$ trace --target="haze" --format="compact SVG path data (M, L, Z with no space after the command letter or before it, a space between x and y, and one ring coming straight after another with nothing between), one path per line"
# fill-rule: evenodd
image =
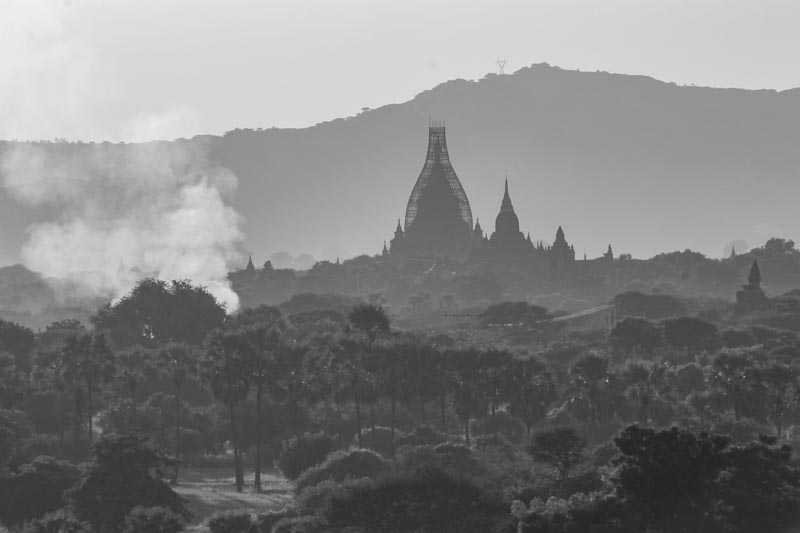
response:
M223 132L239 127L301 127L357 113L360 109L404 101L437 84L455 78L476 79L498 70L497 59L506 59L506 73L540 61L566 68L647 75L677 83L730 87L783 89L800 86L800 72L794 67L800 38L796 28L800 7L796 2L775 0L721 1L471 1L413 0L400 2L300 0L243 1L149 0L14 0L0 4L0 102L0 138L134 141Z

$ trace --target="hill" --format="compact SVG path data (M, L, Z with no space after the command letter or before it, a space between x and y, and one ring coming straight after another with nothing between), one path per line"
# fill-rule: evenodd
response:
M774 235L800 240L800 216L795 205L800 189L800 88L784 92L680 86L641 76L569 71L539 63L509 75L489 75L478 81L452 80L403 102L303 129L235 130L221 137L203 136L188 141L210 146L211 158L234 171L240 182L233 206L245 217L246 247L259 265L275 251L310 252L318 258L379 252L384 239L389 239L424 160L428 118L446 121L451 158L477 216L486 230L491 232L502 194L502 179L508 174L512 197L523 231L530 231L533 239L551 241L559 224L580 255L599 256L611 242L616 252L645 257L664 250L691 248L717 257L729 240L742 239L755 247ZM0 195L0 257L12 261L21 244L25 225L48 214L24 208Z

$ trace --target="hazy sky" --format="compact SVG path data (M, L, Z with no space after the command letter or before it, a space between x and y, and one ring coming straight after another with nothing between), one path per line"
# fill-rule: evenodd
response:
M475 79L498 69L496 59L506 59L506 73L532 63L545 62L567 68L643 74L682 84L783 89L800 86L797 54L800 49L800 2L788 0L633 0L549 1L339 0L1 0L0 15L0 138L138 140L223 132L238 127L301 127L358 112L361 108L408 100L419 92L452 78Z

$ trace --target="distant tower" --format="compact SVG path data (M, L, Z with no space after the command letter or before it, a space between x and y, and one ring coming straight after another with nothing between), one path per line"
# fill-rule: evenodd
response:
M737 254L736 255L735 245L732 245L731 250L731 252L729 256L729 259L733 259L736 258Z
M748 277L748 284L743 286L742 290L736 293L737 302L734 308L734 315L742 315L769 306L770 302L760 287L761 279L760 269L756 260L754 258Z
M504 68L506 64L506 60L504 59L498 59L497 62L497 64L499 68L499 74L502 75L504 74Z
M760 289L761 277L760 270L756 259L754 259L748 277L749 286L754 289Z
M611 245L609 243L607 251L604 255L604 259L605 258L610 261L613 261L614 257L614 256Z
M382 256L384 257L389 255L389 251L387 248L386 242L385 239L383 243Z
M248 262L245 269L247 273L251 274L255 274L256 270L252 261L252 255L250 255L249 258Z
M473 228L471 208L465 192L451 164L446 143L445 126L441 123L434 122L429 127L429 138L426 159L422 170L411 192L406 211L404 232L408 255L434 257L449 256L465 256L469 251Z

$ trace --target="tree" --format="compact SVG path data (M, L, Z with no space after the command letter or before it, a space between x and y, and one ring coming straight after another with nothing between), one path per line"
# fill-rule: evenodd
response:
M115 364L116 378L127 394L130 401L130 423L134 425L136 418L136 393L139 385L147 379L152 379L154 376L154 353L150 350L140 345L135 345L121 351L115 355Z
M248 373L244 358L245 345L241 336L236 332L217 330L209 337L204 351L199 362L198 369L201 380L209 389L217 400L223 403L228 410L230 419L231 442L234 454L235 478L237 492L242 492L244 481L241 456L236 425L236 408L247 395L249 387Z
M31 357L35 343L35 339L33 331L25 327L18 324L0 319L0 351L5 351L12 354L17 368L24 372L30 371L32 362Z
M715 325L695 317L689 317L685 316L663 321L664 337L668 344L677 348L687 350L689 354L694 354L702 352L711 352L718 348L721 344L721 340Z
M480 371L479 362L480 352L474 349L451 350L448 358L449 366L452 372L453 394L453 404L456 415L464 426L465 441L469 446L470 440L469 421L486 413L488 406L488 402L480 387Z
M477 364L479 368L479 387L484 397L489 401L490 411L493 416L496 413L497 409L501 404L505 403L510 395L510 376L508 366L511 360L511 354L506 350L490 349L479 352Z
M761 376L766 395L765 409L766 418L774 425L776 434L779 439L783 438L785 422L790 419L795 421L800 413L800 385L798 381L800 377L800 373L797 366L778 361L774 361L767 365L761 372Z
M366 333L370 340L374 340L380 336L384 336L390 333L390 321L383 308L370 304L359 304L354 307L348 316L349 320L354 327Z
M165 507L188 520L190 515L181 498L163 480L166 470L172 466L173 461L151 446L145 437L138 435L119 435L113 434L102 438L92 447L92 463L75 486L65 493L65 499L73 509L78 518L91 524L96 531L118 531L123 527L126 515L137 506L152 507Z
M544 361L535 357L530 357L525 359L513 359L508 368L510 383L509 389L511 393L508 405L508 410L510 414L520 419L524 422L528 436L534 425L545 417L549 408L558 397L558 391L551 372Z
M175 430L174 453L180 459L182 450L181 445L181 420L180 415L181 397L180 392L182 387L197 370L197 356L196 349L187 343L170 342L160 348L157 354L156 365L162 375L168 379L173 387L175 404ZM172 483L177 483L178 479L179 464L176 460Z
M88 443L91 447L93 435L93 422L96 394L100 394L100 386L113 378L114 365L112 353L103 334L87 334L79 337L72 337L68 339L57 364L60 380L66 387L71 388L74 394L76 414L76 426L75 441L78 442L79 429L83 399L86 399L86 410L88 425Z
M714 357L708 370L707 379L709 387L718 394L724 407L733 411L734 424L737 424L742 416L758 412L760 401L763 396L763 387L761 370L750 354L744 352L724 351Z
M116 346L123 347L139 344L151 348L171 342L184 342L194 345L200 345L209 332L222 324L225 318L225 309L204 287L191 285L188 281L174 281L170 283L150 278L139 281L132 291L117 302L103 307L91 319L97 329L108 331Z
M511 325L516 326L531 327L553 318L545 308L522 301L516 302L504 302L491 305L484 311L479 316L480 323L484 326L490 326Z
M611 396L613 392L611 388L611 378L608 358L590 352L579 357L569 369L570 383L568 394L568 407L579 418L586 418L592 423L596 425L607 415L611 413Z
M655 348L662 344L663 340L661 333L655 324L646 319L637 317L624 318L615 325L610 334L609 343L616 350L623 353L629 353L634 350L638 349L645 353L652 353Z
M262 323L245 328L241 333L245 342L244 361L251 383L255 386L256 394L256 449L254 486L257 491L261 491L261 453L263 420L262 419L262 399L271 381L275 379L276 359L276 354L280 351L285 349L279 329L279 324L276 318L276 322L270 324Z
M676 298L668 295L657 295L645 294L635 291L630 291L619 294L613 298L613 302L618 316L623 317L629 316L636 317L641 317L652 320L662 319L683 314L685 312L684 307Z
M587 441L578 435L574 428L566 427L558 427L553 429L544 431L535 435L531 444L527 447L527 451L535 461L546 463L556 469L559 479L565 479L569 473L583 458L583 452L587 445Z

